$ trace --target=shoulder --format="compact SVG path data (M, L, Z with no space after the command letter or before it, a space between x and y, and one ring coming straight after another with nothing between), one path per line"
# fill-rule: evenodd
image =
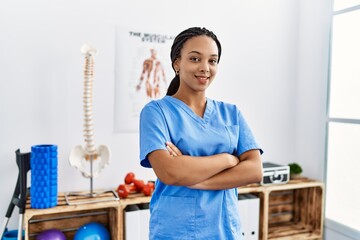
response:
M238 112L240 111L238 107L235 104L222 101L217 100L213 100L208 98L208 101L213 107L222 112L231 112L233 113Z
M156 114L157 112L161 112L163 109L163 107L166 103L167 105L166 97L163 97L165 98L154 100L152 100L145 105L142 109L141 111L141 115L148 114Z
M158 109L159 109L159 105L158 101L160 100L151 100L150 102L146 103L144 107L142 108L141 113L142 113L155 110Z
M209 106L211 109L212 114L215 114L229 124L236 124L242 121L243 118L241 113L239 109L235 104L222 101L214 100L208 100Z

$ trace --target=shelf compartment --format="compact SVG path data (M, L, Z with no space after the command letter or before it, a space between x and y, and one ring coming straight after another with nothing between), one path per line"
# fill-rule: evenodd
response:
M59 194L58 201L58 205L55 207L44 209L34 209L28 208L25 213L24 226L26 231L25 240L35 240L37 235L42 232L49 229L57 229L62 231L65 235L67 239L73 239L77 229L85 224L92 222L97 222L103 224L109 231L111 239L120 239L120 234L119 227L121 223L120 214L122 211L119 201L114 201L96 202L87 204L73 205L67 205L65 199L64 194ZM101 201L107 194L104 196L98 196L91 199L92 200L97 200ZM82 200L84 197L74 197L75 200L78 199Z
M269 193L268 229L268 239L319 239L322 235L322 218L323 188L320 186L316 186L312 187L308 187L282 190L274 190Z
M82 211L76 211L69 213L61 213L61 212L53 214L35 216L28 221L29 227L29 239L36 239L36 235L40 233L45 230L52 229L58 229L62 231L68 239L73 239L74 236L78 228L86 224L91 222L95 222L103 224L110 232L114 230L111 221L113 217L115 209L111 208L104 208L106 209L101 209Z

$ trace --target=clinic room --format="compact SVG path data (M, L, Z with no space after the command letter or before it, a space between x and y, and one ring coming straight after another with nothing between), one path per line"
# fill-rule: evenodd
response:
M360 240L359 174L360 162L357 156L360 148L360 27L360 0L182 0L86 1L2 0L0 6L0 178L1 185L0 232L2 240L246 240L288 239Z

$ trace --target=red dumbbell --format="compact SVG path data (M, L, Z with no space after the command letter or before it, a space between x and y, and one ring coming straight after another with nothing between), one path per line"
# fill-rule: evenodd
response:
M128 172L130 173L127 173L124 179L125 184L131 184L133 180L134 178L135 180L135 174L132 172Z
M144 186L142 190L142 194L143 192L145 196L151 196L151 195L154 190L154 184L153 182L149 182L145 185Z
M135 174L132 172L128 172L124 179L124 180L126 184L134 184L137 192L141 192L146 196L150 196L154 190L154 182L148 182L146 185L143 180L141 180L135 179Z
M137 190L137 192L141 192L143 189L143 188L145 185L144 181L142 180L135 179L135 174L133 172L129 172L129 174L128 172L124 179L125 184L132 184L132 183L136 186Z
M124 198L128 197L128 195L132 193L136 193L137 191L137 189L135 185L129 184L120 184L117 189L117 192L120 198Z

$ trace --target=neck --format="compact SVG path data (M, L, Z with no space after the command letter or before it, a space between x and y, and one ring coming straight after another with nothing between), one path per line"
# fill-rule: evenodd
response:
M182 94L181 90L180 92L179 90L177 93L172 96L173 97L178 99L182 101L192 109L194 113L201 117L203 117L205 111L206 105L206 97L204 92L193 94L192 95L186 94Z

